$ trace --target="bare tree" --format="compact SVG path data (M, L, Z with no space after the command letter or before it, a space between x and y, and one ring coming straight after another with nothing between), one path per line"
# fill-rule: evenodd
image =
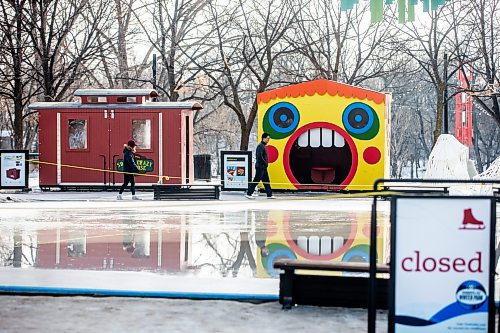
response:
M472 1L455 1L449 8L454 17L465 17L460 23L453 26L455 62L451 64L455 69L461 71L467 83L466 89L454 84L453 79L451 81L452 93L449 98L453 98L456 93L469 92L473 97L474 101L473 120L473 151L479 173L491 163L498 150L492 144L497 136L497 131L500 124L500 114L497 91L500 84L496 69L499 64L499 42L496 37L499 27L498 22L500 11L498 0L474 0ZM470 68L474 78L470 82L467 73ZM493 124L484 117L489 117L493 119Z
M153 50L158 52L160 70L157 81L157 87L169 101L176 101L180 99L191 99L196 92L195 84L199 71L190 67L190 60L183 53L189 53L200 40L196 37L199 33L201 16L200 14L207 3L202 0L157 0L148 2L142 9L141 13L135 12L138 20ZM184 96L179 97L180 91L184 92ZM182 89L190 86L191 89ZM186 95L189 90L190 94Z
M33 85L31 68L28 66L27 61L33 54L33 50L31 46L31 41L24 27L23 23L27 2L23 0L17 0L13 1L0 1L0 96L4 101L0 106L2 112L7 112L9 121L14 135L14 147L17 149L27 148L29 143L24 140L24 127L23 125L25 118L30 115L26 112L26 106L29 102L31 98L38 90Z
M241 1L233 5L219 5L215 2L209 3L208 12L211 32L205 36L207 48L201 57L190 57L194 64L203 71L210 81L210 89L216 93L222 100L222 104L236 114L239 123L241 139L240 144L240 150L247 150L249 145L249 139L257 113L257 105L256 94L264 91L279 81L279 76L273 77L278 59L291 51L290 45L285 41L284 36L295 22L295 14L285 2L277 0L267 0L263 2L255 2L248 4ZM274 14L280 12L279 17Z
M309 66L303 71L305 79L311 79L319 77L335 81L339 80L349 84L359 85L366 81L397 70L401 63L393 60L397 51L383 45L394 37L395 30L391 28L387 21L369 25L365 23L370 14L368 4L361 3L351 10L345 11L340 10L340 1L333 2L326 0L307 0L296 6L300 24L296 24L296 32L290 41L296 46L299 53L309 60Z
M456 25L461 25L467 13L463 12L461 16L453 15L454 11L450 10L454 3L462 0L454 0L434 11L427 16L423 16L422 20L415 23L409 23L405 25L397 25L399 38L398 49L403 53L411 57L418 65L425 74L422 78L432 84L434 88L435 98L435 109L436 119L433 134L433 146L442 131L444 107L444 95L446 82L456 71L450 71L446 78L444 69L445 65L443 61L445 53L449 52L449 59L456 58L456 53L453 45L454 35L453 35Z
M143 74L151 65L149 59L153 49L152 45L148 48L143 60L137 63L135 60L134 46L142 42L141 37L142 30L136 19L141 9L141 2L137 0L115 0L110 4L112 7L111 14L109 18L111 24L105 26L106 30L99 30L97 40L99 47L99 61L91 64L95 69L87 71L92 79L93 83L102 88L129 88L143 85L145 80L143 80ZM95 16L100 15L95 11L90 19L93 21ZM97 76L103 76L104 80Z
M92 62L97 56L102 46L97 41L99 31L106 30L105 26L109 24L108 18L110 9L108 2L103 0L28 0L28 5L25 9L24 15L26 32L30 34L31 42L36 53L36 58L32 59L32 64L37 73L36 77L39 81L43 91L43 100L48 101L58 101L63 99L75 81L82 77L86 68L85 64Z
M392 91L396 98L392 105L391 120L391 177L409 177L418 176L418 168L425 163L430 152L429 146L429 142L432 142L431 131L431 109L432 102L427 94L433 87L424 82L418 82L418 75L412 79L405 76L397 79L404 84L391 88ZM403 169L409 166L409 173Z
M475 80L469 84L469 90L474 96L475 101L500 127L500 107L498 99L499 95L497 92L500 86L500 76L497 72L500 58L500 40L497 38L500 26L499 22L500 16L500 0L473 0L468 2L470 10L463 28L462 34L468 34L468 43L457 43L456 47L460 57L460 65L467 64L472 66Z

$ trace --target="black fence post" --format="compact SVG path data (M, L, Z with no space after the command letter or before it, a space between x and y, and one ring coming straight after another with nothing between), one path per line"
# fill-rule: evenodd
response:
M376 255L377 257L376 250L377 224L377 195L374 195L373 199L371 216L370 235L369 268L369 291L368 314L368 333L375 333L376 329ZM378 181L376 181L374 185L374 190L377 191Z

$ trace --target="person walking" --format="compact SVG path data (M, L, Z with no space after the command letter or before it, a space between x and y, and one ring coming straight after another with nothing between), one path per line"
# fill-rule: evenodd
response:
M132 200L142 200L135 195L135 178L134 174L140 172L135 161L136 144L134 140L129 140L127 144L124 144L123 155L123 161L124 181L120 188L119 193L116 200L122 200L122 194L130 182L132 196Z
M252 195L257 185L262 180L268 199L275 199L272 193L272 190L270 185L270 181L267 169L268 167L268 156L267 152L266 147L270 139L269 133L263 133L261 137L261 141L258 145L256 149L256 153L255 176L253 182L249 184L245 197L249 199L256 199Z

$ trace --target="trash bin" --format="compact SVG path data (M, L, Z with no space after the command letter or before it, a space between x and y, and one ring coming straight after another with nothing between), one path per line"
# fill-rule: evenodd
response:
M211 179L211 155L206 154L202 154L200 155L194 155L194 176L195 180L207 180L207 181Z

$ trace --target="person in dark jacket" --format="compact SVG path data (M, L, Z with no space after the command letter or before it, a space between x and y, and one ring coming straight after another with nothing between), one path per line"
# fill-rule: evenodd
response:
M134 155L136 151L136 144L134 140L129 140L127 144L124 145L123 154L124 154L123 159L124 182L121 187L117 196L117 200L122 200L122 194L129 183L130 183L131 187L132 199L135 200L142 200L135 195L135 178L134 174L140 172L135 161Z
M245 197L249 199L255 199L252 195L257 185L261 180L263 184L268 198L268 199L272 199L276 198L272 194L272 190L270 185L270 181L267 169L268 165L268 156L267 152L266 147L270 139L269 133L263 133L261 137L261 141L257 147L256 150L255 176L253 180L249 185Z

